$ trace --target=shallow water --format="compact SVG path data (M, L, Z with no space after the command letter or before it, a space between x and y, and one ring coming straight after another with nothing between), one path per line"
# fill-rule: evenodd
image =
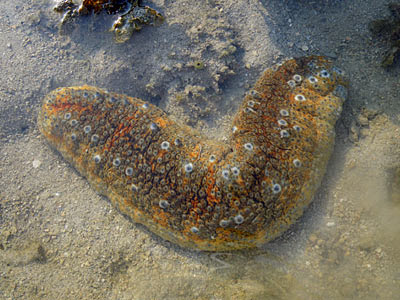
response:
M194 4L190 1L154 1L144 3L158 9L166 18L162 26L145 28L125 44L116 44L108 30L114 16L100 15L79 20L65 36L57 33L58 14L52 11L53 1L17 1L0 2L0 50L1 55L0 114L0 298L8 299L396 299L400 293L400 203L399 194L400 144L399 65L388 71L380 68L380 60L388 45L374 38L368 30L369 21L389 15L384 1L206 1ZM162 108L175 118L211 136L222 139L245 92L255 81L263 69L288 57L307 54L330 55L349 75L351 83L349 97L337 126L336 146L322 185L312 204L298 223L279 239L256 250L214 254L189 251L162 240L141 226L130 222L111 207L110 203L95 193L83 178L47 146L36 127L36 117L42 98L52 89L62 86L89 84L145 99ZM200 61L205 65L203 69L194 68L193 64Z

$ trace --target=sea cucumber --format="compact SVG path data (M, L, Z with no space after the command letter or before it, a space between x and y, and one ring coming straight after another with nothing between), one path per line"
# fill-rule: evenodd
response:
M139 99L88 86L59 88L45 96L38 118L39 129L53 147L81 173L100 194L107 196L115 207L134 221L143 224L156 234L181 246L208 251L220 251L256 247L279 236L299 217L310 202L320 184L333 148L335 135L335 125L347 95L347 80L341 70L334 66L330 60L320 56L311 56L289 60L282 64L266 70L246 96L233 122L229 140L225 142L210 139L188 127L173 121L159 108Z

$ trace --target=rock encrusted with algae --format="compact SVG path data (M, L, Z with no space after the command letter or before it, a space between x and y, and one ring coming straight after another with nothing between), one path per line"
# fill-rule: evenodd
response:
M54 147L84 176L98 192L108 197L121 212L134 220L145 225L156 234L181 246L210 251L219 251L255 247L275 238L285 231L302 213L311 200L320 184L333 148L335 133L334 127L346 97L347 82L342 72L324 57L314 56L290 60L272 69L266 70L245 98L233 122L231 136L227 142L211 140L188 127L172 121L167 114L155 106L138 99L88 86L61 88L49 93L45 98L38 119L38 127L50 144Z
M382 66L387 68L393 65L400 55L400 3L389 3L388 7L391 13L391 16L385 19L379 19L371 22L369 25L371 32L377 36L381 36L389 42L390 48L385 55L382 61Z
M139 31L143 25L153 25L163 21L163 16L155 10L147 6L141 6L139 0L83 0L82 4L79 6L71 0L63 0L58 1L54 9L58 12L65 12L65 13L61 21L61 30L63 26L74 18L81 15L86 15L93 11L95 13L99 13L104 10L109 14L119 14L118 18L114 23L110 30L115 32L115 38L117 42L124 42L129 40L134 31Z

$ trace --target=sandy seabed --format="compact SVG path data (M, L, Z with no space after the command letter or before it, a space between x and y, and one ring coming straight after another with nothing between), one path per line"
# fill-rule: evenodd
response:
M372 36L368 29L369 21L389 15L386 0L264 1L220 1L144 1L165 15L165 22L159 27L146 27L125 44L115 44L109 30L114 16L101 15L79 19L64 36L57 33L57 26L60 16L52 10L53 0L0 1L0 245L0 299L313 299L397 299L400 290L400 64L387 71L379 65L388 45ZM142 98L159 106L174 118L218 139L223 139L243 96L264 69L289 57L317 54L330 56L350 77L349 97L337 126L336 146L322 185L312 204L298 223L279 239L257 250L212 254L186 250L160 239L142 226L131 223L92 190L84 179L47 146L36 127L36 117L43 96L56 87L88 84ZM201 61L202 68L195 67Z

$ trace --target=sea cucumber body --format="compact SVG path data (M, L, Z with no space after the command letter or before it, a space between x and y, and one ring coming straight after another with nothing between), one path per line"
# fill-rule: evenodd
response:
M234 120L231 135L227 142L211 140L188 127L174 122L160 109L139 99L109 92L91 86L60 88L50 93L45 97L38 119L39 128L51 145L83 175L98 192L108 197L115 207L134 221L143 224L156 234L181 246L208 251L221 251L255 247L275 238L287 229L302 213L313 197L326 170L326 166L333 148L335 133L334 127L345 99L347 82L342 72L323 57L314 56L288 60L283 64L265 72L245 98Z

